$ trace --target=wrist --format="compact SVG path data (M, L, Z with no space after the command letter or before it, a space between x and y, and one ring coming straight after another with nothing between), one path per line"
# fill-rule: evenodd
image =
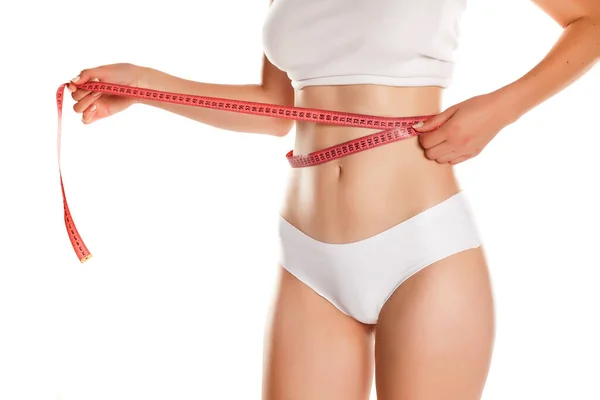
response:
M137 70L135 74L137 77L136 82L136 86L147 89L152 88L154 83L156 80L156 76L159 71L147 67L137 66L136 67Z
M135 72L136 80L134 86L147 89L155 89L160 90L157 82L161 81L160 80L160 76L161 72L152 68L139 66L135 65L136 70ZM146 100L142 98L133 98L134 103L138 103L142 104L146 103Z
M528 111L523 102L523 96L519 94L518 88L514 82L490 93L489 94L493 99L496 104L502 119L507 126L517 121L523 115Z

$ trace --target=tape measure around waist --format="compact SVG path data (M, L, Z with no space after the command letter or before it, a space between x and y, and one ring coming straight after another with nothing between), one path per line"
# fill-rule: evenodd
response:
M314 166L356 153L400 140L416 136L420 133L411 128L415 123L429 119L432 115L405 117L385 117L318 109L253 102L230 99L167 92L124 85L102 82L89 82L84 84L74 85L79 89L101 93L212 109L301 121L384 130L304 155L294 155L292 150L285 155L292 168ZM68 83L64 83L58 88L56 95L58 118L57 148L59 173L63 200L65 224L70 241L81 263L93 257L78 233L70 213L66 199L60 166L60 159L62 120L62 109L64 97L64 90Z

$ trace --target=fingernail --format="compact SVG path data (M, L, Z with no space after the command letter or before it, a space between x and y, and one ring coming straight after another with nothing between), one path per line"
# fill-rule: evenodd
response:
M91 81L99 82L99 79L98 78L95 78L91 79Z
M98 97L96 96L100 96L101 92L93 92L93 96Z
M412 125L413 128L419 128L425 124L423 123L425 122L421 121L416 124Z
M77 82L80 78L79 74L78 76L74 77L76 78L71 79L71 82Z
M97 109L97 105L95 103L90 109L91 112L95 111Z

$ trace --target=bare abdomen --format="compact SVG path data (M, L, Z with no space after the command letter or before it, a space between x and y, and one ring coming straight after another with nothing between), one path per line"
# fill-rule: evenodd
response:
M284 202L281 212L282 216L296 227L315 239L329 243L347 243L367 238L393 226L455 194L459 189L451 165L437 163L426 158L416 136L332 161L317 166L291 169ZM395 88L370 85L335 87L310 87L296 93L297 106L397 117L435 114L440 111L441 89L432 87L424 88ZM297 123L294 154L304 154L378 131L370 129L345 127L308 123Z

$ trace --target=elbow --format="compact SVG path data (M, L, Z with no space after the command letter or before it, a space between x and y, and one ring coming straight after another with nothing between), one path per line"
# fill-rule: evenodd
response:
M295 102L294 100L295 94L291 86L287 85L279 85L268 87L261 85L263 101L270 104L286 107L293 107ZM265 133L278 137L284 137L291 131L295 124L294 120L286 118L272 117L274 118L267 118L270 120L266 127L267 131Z
M266 133L273 136L278 137L285 137L292 129L294 125L294 121L285 119L277 119L270 124L268 129Z
M600 60L600 15L592 15L588 14L574 19L571 21L563 25L564 28L573 27L577 26L578 27L573 29L579 29L585 32L586 35L591 38L592 44L591 42L592 50L596 56L596 61Z
M265 133L278 137L284 137L291 131L295 124L294 120L286 118L272 117L267 117L271 120L267 125L267 132ZM293 96L292 98L280 96L269 96L266 100L266 102L282 106L294 106Z
M600 59L600 15L592 15L594 16L589 16L586 20L589 26L591 32L590 34L592 38L593 44L593 49L595 50L596 58L597 63Z
M593 36L595 37L596 53L600 58L600 15L595 15L594 17L590 18L590 22L592 29L594 33Z

